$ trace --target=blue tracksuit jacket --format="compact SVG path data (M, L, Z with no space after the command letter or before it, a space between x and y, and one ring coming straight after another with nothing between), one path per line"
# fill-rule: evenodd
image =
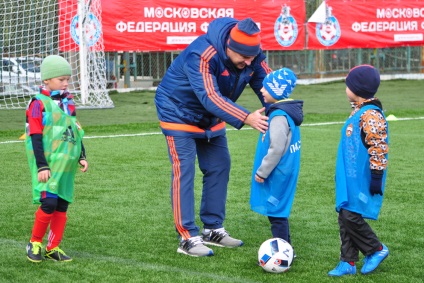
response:
M260 91L264 77L271 71L265 61L265 55L261 52L253 61L251 65L241 70L237 70L226 55L226 44L230 31L238 21L232 18L219 18L210 23L207 34L200 36L181 53L173 62L167 71L157 89L155 100L158 115L163 133L170 136L201 134L205 129L209 138L225 134L225 127L213 127L224 121L238 129L244 125L244 120L250 112L244 108L234 103L239 97L247 84L250 84L264 106L263 98Z

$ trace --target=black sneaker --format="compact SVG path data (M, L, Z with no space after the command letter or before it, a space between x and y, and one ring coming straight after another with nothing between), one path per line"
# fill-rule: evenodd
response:
M202 233L202 237L205 244L208 245L212 245L222 247L230 247L228 248L238 247L243 245L242 241L238 239L232 238L227 231L223 228L219 228L217 229L210 229L207 233L205 229L203 229Z
M43 256L47 259L51 259L52 260L65 262L70 261L72 261L72 258L66 255L63 250L62 250L58 247L56 247L49 251L46 250L45 256Z
M32 262L37 263L41 262L42 260L41 249L42 251L42 246L41 242L29 242L26 247L27 255L27 259Z

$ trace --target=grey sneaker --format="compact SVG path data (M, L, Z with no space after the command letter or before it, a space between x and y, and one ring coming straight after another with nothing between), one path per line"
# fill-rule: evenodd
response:
M204 229L203 229L202 233L202 237L205 244L208 245L212 245L222 247L230 247L228 248L238 247L243 245L242 241L231 237L227 231L223 228L219 228L217 229L208 229L208 231Z
M177 252L180 253L195 257L212 256L214 255L213 250L205 246L203 241L201 237L199 236L196 236L192 237L188 238L190 239L180 241L179 248L178 246Z

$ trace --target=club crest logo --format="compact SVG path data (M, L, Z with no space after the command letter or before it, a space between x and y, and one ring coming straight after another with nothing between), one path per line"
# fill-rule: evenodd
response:
M281 11L281 12L275 23L274 30L274 35L277 41L281 46L288 47L292 45L298 37L298 26L296 21L290 13L290 7L283 5Z
M346 136L349 137L352 135L353 129L353 125L351 124L349 124L346 129Z
M326 5L326 19L324 23L317 23L316 28L316 36L318 40L321 44L325 46L329 46L333 45L340 39L341 35L341 30L340 25L338 21L332 14L332 8Z
M101 35L102 31L101 23L100 22L94 14L90 12L87 16L85 20L84 24L86 39L86 43L88 47L90 47L96 44L99 39ZM77 14L72 20L70 25L70 29L71 35L76 44L80 45L79 30L79 17Z

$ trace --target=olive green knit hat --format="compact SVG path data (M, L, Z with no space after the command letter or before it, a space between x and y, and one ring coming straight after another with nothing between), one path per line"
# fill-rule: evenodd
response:
M49 79L58 77L63 76L71 76L72 73L71 66L67 61L67 60L62 57L58 55L48 55L43 61L41 65L41 80L43 81Z

